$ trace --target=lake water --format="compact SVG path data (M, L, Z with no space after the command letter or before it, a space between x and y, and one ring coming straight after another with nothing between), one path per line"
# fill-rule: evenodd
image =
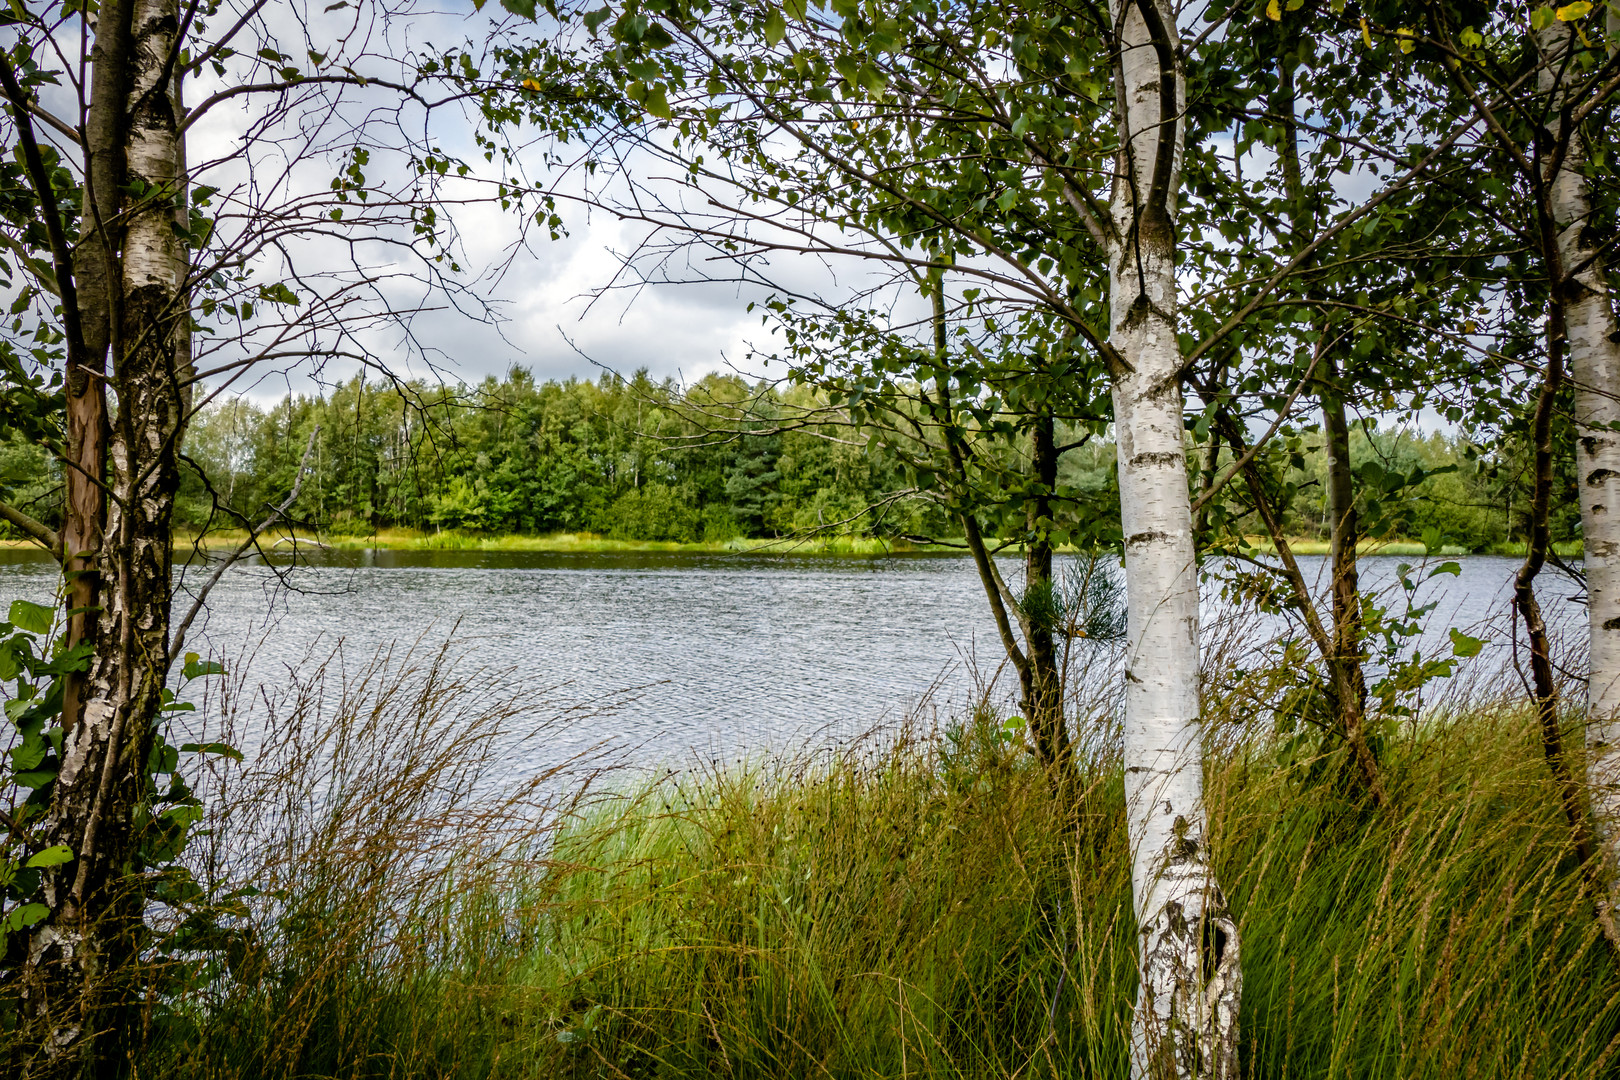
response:
M608 733L643 762L718 757L831 742L898 720L928 698L938 716L960 711L978 677L992 676L1001 656L979 582L967 558L931 556L827 557L786 555L576 554L379 551L324 557L319 564L292 569L243 564L225 575L191 634L186 648L226 661L250 685L285 686L290 672L340 645L351 667L391 645L437 645L453 635L465 663L510 670L553 710L560 703L601 703L607 714L552 743L545 756L562 755ZM1447 627L1479 628L1492 642L1473 666L1498 674L1511 663L1505 622L1516 558L1460 558L1461 575L1438 575L1425 582L1422 599L1437 601L1422 642L1426 653L1450 655ZM47 601L55 585L51 566L28 552L0 552L0 606L18 597ZM1552 622L1570 624L1584 617L1572 582L1548 568L1540 591ZM1405 558L1370 557L1362 564L1365 588L1388 588ZM1277 629L1275 621L1249 617L1239 636L1251 644ZM1206 620L1215 623L1217 587L1206 586ZM1307 575L1321 576L1323 559L1305 558ZM1018 567L1009 560L1004 572L1016 580Z

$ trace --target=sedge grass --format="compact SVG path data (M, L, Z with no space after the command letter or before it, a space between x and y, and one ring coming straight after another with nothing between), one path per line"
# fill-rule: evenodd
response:
M535 787L475 804L456 799L496 763L492 732L516 714L507 698L484 707L482 738L464 739L466 686L427 668L373 672L362 690L339 695L350 736L321 748L290 732L308 726L320 696L305 687L262 761L348 759L290 791L275 766L239 778L234 811L263 801L269 838L227 874L265 882L273 899L240 907L236 956L197 952L216 974L171 997L138 1064L140 1076L177 1078L546 1077L1123 1077L1135 971L1120 762L1106 722L1089 734L1078 803L1062 810L1009 734L986 715L945 737L913 733L841 752L671 773L534 809ZM1620 1071L1620 973L1581 894L1565 826L1527 710L1510 702L1427 723L1389 744L1391 809L1379 812L1349 793L1334 773L1277 758L1267 739L1229 723L1211 743L1207 779L1214 858L1239 922L1244 976L1242 1074L1254 1077L1604 1077ZM398 733L397 708L417 716Z

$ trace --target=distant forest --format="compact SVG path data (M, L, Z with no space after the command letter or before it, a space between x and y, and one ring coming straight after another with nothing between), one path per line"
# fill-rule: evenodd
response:
M950 539L961 531L929 493L890 498L917 483L897 456L846 425L803 419L818 403L807 389L781 390L715 374L688 386L604 374L599 380L538 381L518 366L504 378L453 386L354 379L322 396L292 395L267 408L238 397L206 407L191 427L175 525L190 532L234 527L285 499L316 425L320 430L292 517L302 527L335 536L364 536L388 528L492 534L594 533L618 539L692 542L787 536L817 530L843 535ZM1367 518L1370 536L1426 539L1484 552L1521 541L1530 492L1524 457L1509 439L1486 449L1462 437L1361 424L1352 432L1357 471L1386 497ZM1287 509L1285 527L1296 537L1326 537L1320 434L1305 427L1278 443L1263 459ZM52 525L60 519L60 470L42 451L14 439L0 446L0 493ZM1096 440L1063 456L1059 483L1089 502L1087 516L1118 518L1112 443ZM1560 466L1551 525L1555 542L1579 538L1579 517L1567 461ZM1247 511L1240 483L1222 492L1227 533L1262 532Z

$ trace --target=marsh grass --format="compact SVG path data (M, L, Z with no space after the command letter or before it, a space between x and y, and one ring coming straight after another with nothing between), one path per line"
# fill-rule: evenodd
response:
M1060 810L1012 731L987 712L943 732L915 728L832 752L649 775L597 776L579 761L536 778L511 775L512 739L550 737L518 683L460 675L440 654L388 657L357 671L291 681L273 701L266 741L246 764L220 763L213 796L226 808L198 862L227 933L170 952L167 989L146 1003L148 1043L135 1055L143 1078L1123 1076L1135 974L1118 734L1104 718L1087 725L1079 802ZM1606 1077L1620 1069L1620 974L1580 893L1564 826L1527 711L1508 700L1431 719L1389 744L1392 810L1378 814L1349 791L1342 771L1309 769L1239 722L1217 718L1207 773L1214 854L1242 930L1244 1075L1256 1077Z

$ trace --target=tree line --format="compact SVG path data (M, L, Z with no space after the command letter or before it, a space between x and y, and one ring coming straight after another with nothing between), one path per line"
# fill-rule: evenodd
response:
M1525 544L1513 587L1531 696L1595 927L1620 952L1620 516L1620 331L1607 272L1617 231L1611 113L1620 85L1620 20L1611 2L1477 4L1464 0L1218 0L1192 11L1162 0L1072 6L1043 0L618 1L580 5L513 0L452 45L409 36L414 0L228 7L163 0L20 0L6 25L0 262L11 302L0 351L7 461L48 458L62 494L37 498L38 470L8 487L0 517L62 564L57 603L13 606L2 656L17 685L4 860L4 968L18 1073L48 1077L132 1069L141 1042L139 961L171 943L146 912L195 902L177 855L199 814L162 735L177 685L217 669L186 649L186 632L213 582L264 535L306 517L334 529L455 514L461 529L575 519L629 532L765 535L866 502L867 518L940 529L972 556L1053 798L1079 799L1059 654L1084 625L1084 599L1054 573L1054 550L1122 550L1128 589L1123 755L1139 964L1130 1067L1137 1077L1236 1076L1242 979L1238 922L1216 875L1203 798L1198 619L1200 553L1242 554L1241 584L1292 620L1321 751L1373 814L1391 812L1389 733L1413 708L1401 696L1449 663L1409 650L1368 662L1377 643L1403 640L1359 588L1361 541L1404 532L1473 548L1496 527ZM473 319L496 317L456 221L471 209L508 215L520 246L560 236L586 207L642 232L607 289L724 279L753 289L788 385L674 392L611 386L434 388L389 380L376 332L410 343L422 296ZM1578 534L1584 547L1590 665L1584 702L1565 702L1536 588L1555 543ZM276 449L255 478L254 410L230 398L257 371L339 363L379 377L261 417ZM182 591L173 588L176 528L230 522L246 536ZM1469 436L1445 449L1368 423L1439 415ZM1301 530L1327 533L1332 587L1318 596L1295 556ZM237 109L250 119L221 145L190 146L190 133ZM825 443L824 475L781 466L809 438ZM1585 759L1565 753L1563 717L1582 709ZM813 289L794 271L812 262L842 275ZM995 555L1016 542L1023 567L1009 579ZM1481 645L1453 635L1457 658Z
M191 421L174 514L175 526L193 535L236 530L279 503L301 469L306 479L284 522L319 537L364 538L390 528L489 536L590 533L621 540L689 543L834 536L960 543L961 530L935 499L911 487L899 458L855 437L847 415L776 431L815 397L807 386L776 387L730 375L709 375L686 387L646 375L539 381L518 366L505 377L454 385L355 378L320 395L289 395L269 405L237 397L202 408ZM1528 534L1533 488L1522 439L1482 443L1439 424L1425 431L1367 421L1352 431L1352 460L1357 473L1383 494L1363 528L1368 539L1418 542L1475 553L1520 551ZM1279 442L1260 464L1282 493L1278 519L1288 536L1321 542L1332 535L1325 488L1327 464L1321 430L1305 430ZM14 438L0 450L0 495L54 529L62 522L61 468L41 448ZM1088 492L1104 517L1118 513L1113 443L1105 439L1059 463L1063 486ZM1549 530L1555 543L1577 543L1581 537L1571 454L1560 454ZM1252 537L1264 531L1234 492L1220 499L1223 518ZM0 537L26 540L20 529L0 521ZM301 460L312 431L317 433L310 462Z

